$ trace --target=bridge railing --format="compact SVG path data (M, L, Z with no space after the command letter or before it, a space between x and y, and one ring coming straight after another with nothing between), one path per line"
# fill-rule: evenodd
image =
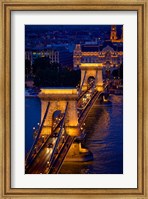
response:
M85 71L85 72L82 83L80 86L79 93L81 92L85 79L87 71Z
M65 142L63 147L60 150L60 152L55 159L54 157L52 163L49 168L49 172L50 174L54 174L58 173L67 154L71 145L77 137L75 137L67 136L66 142ZM97 98L96 96L100 95L99 94L96 90L93 94L93 95L91 99L87 105L87 108L85 106L85 110L82 111L80 116L79 117L79 122L80 120L82 117L82 116L86 110L90 104L90 103L94 103L95 102ZM83 126L83 122L81 122L79 126L79 127ZM87 114L88 112L90 110L87 110ZM84 129L83 132L84 134Z
M26 166L26 173L29 173L31 165L32 165L42 151L42 149L43 151L45 147L48 146L49 141L50 143L50 138L51 140L54 136L54 134L59 127L60 129L60 133L59 131L57 139L54 145L54 150L52 152L51 156L53 156L57 147L61 134L63 127L64 122L66 113L67 112L67 108L68 104L67 103L65 110L64 116L63 117L52 133L48 136L46 140L42 145L38 152L37 152L36 156L33 156L32 159L30 157L28 164ZM35 145L31 148L33 149ZM49 157L50 159L53 157Z
M64 124L65 118L67 111L68 106L68 102L67 102L65 110L64 115L60 129L60 132L58 133L58 137L55 145L53 151L53 153L52 153L50 161L52 161L53 157L54 154L57 146L59 142L62 132L62 131Z
M57 174L59 172L63 162L64 162L64 160L70 148L70 147L74 141L75 139L75 137L72 137L68 135L65 144L64 142L64 146L61 148L60 153L59 153L57 158L55 159L54 160L52 166L50 168L48 173L51 174Z
M26 168L30 165L31 165L31 164L37 157L40 152L41 152L45 145L47 145L50 139L51 138L52 138L55 131L59 128L63 121L63 117L60 122L58 124L54 129L52 133L48 136L47 137L44 143L42 143L42 144L36 154L37 155L35 155L31 157L30 158L29 162L27 163L30 164L25 166L27 167Z
M54 165L55 161L54 157L56 149L58 146L64 125L66 113L67 112L68 102L66 105L65 112L63 117L59 123L56 127L53 132L55 132L57 128L61 127L60 128L59 135L57 138L57 140L54 146L54 148L50 157L51 166L51 168L53 163ZM93 90L93 95L92 95L90 100L86 106L82 111L79 116L79 119L78 119L80 123L83 123L83 121L85 117L89 111L91 107L94 103L99 95L98 91ZM74 141L69 141L68 143L68 147L65 151L63 148L62 151L64 150L64 155L62 156L61 163L62 165L62 161L63 162L66 155L71 145L71 143ZM35 141L36 141L33 146L35 146L36 143L40 135L42 127L44 123L44 117L42 123L43 124L41 124L39 132ZM94 88L94 85L89 88L80 96L79 97L77 101L81 99L81 97L83 97L89 90L90 89ZM46 113L45 111L45 115L44 116L46 120ZM48 113L48 108L49 108L48 106L46 110ZM46 142L47 141L44 145L48 143L47 138ZM51 135L48 137L52 137L52 133ZM104 85L107 86L107 85L108 84ZM61 164L59 163L58 163L59 165ZM98 95L95 94L97 94L98 92ZM84 113L84 118L83 116ZM90 105L90 108L89 107ZM33 147L32 148L33 150Z

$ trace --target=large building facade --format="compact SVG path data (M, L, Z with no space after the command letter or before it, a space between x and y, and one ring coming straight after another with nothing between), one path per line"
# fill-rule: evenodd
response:
M76 44L73 55L73 61L74 69L76 69L80 67L81 63L102 63L103 67L119 67L123 62L123 35L122 33L121 38L117 38L117 33L116 26L113 26L111 27L110 40L106 41L101 45L90 45L82 44L84 45Z

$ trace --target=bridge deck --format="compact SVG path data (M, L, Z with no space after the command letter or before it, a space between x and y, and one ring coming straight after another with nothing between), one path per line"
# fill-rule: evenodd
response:
M38 143L40 132L46 118L47 112L48 112L49 104L48 104L41 127L40 128L39 133L32 148L28 157L26 160L26 173L38 174L43 173L58 173L66 156L68 152L70 147L76 138L77 137L72 137L66 134L66 131L65 134L62 133L62 129L64 129L64 121L67 109L66 105L65 112L65 113L63 117L59 123L55 128L52 134L45 139L43 144L40 147L37 154L36 155L32 155L34 150L35 145ZM78 119L80 128L82 126L91 108L98 98L101 93L93 89L93 85L85 91L80 94L78 99L77 101L77 105L79 113L79 117ZM90 97L83 102L84 98L88 93ZM52 143L53 147L47 147ZM64 139L64 141L63 142L62 135L64 135ZM54 136L56 134L59 136ZM82 107L80 106L83 105Z

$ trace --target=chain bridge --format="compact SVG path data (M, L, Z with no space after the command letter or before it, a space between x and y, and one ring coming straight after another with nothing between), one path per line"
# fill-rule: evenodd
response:
M26 157L25 166L25 174L56 174L59 172L63 162L66 161L88 161L93 159L93 154L87 149L82 147L81 143L84 138L85 134L85 121L89 112L96 101L100 97L104 98L104 95L108 88L109 83L103 83L102 74L102 67L101 63L82 63L80 67L81 69L81 81L79 89L73 88L69 88L65 89L59 88L54 89L52 88L43 88L39 94L41 102L41 122L38 129L34 133L35 139L32 147Z

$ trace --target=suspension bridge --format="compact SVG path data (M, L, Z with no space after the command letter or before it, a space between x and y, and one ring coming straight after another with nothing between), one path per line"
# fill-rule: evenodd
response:
M29 152L26 157L25 166L25 174L55 174L59 173L61 167L65 159L76 161L85 161L92 160L93 156L89 150L81 147L81 142L84 137L85 127L85 121L89 112L94 104L95 104L96 100L106 92L109 85L109 83L103 83L102 76L102 66L100 63L96 64L90 63L81 64L81 83L79 89L71 89L73 88L63 89L59 88L55 89L50 89L46 88L41 90L39 94L41 101L41 122L38 129L34 133L35 140Z

